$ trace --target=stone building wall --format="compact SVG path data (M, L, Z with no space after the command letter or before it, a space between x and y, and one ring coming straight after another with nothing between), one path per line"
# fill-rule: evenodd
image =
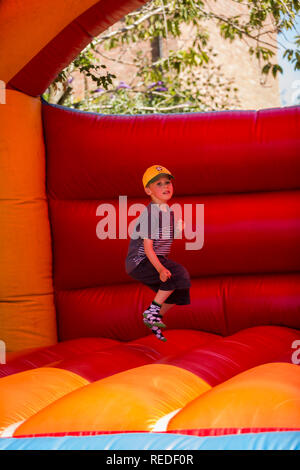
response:
M229 109L257 109L277 107L281 107L278 75L275 80L270 72L267 78L261 74L262 66L254 55L250 56L248 50L250 46L255 46L255 42L252 38L242 39L236 39L232 42L221 37L218 26L215 21L210 19L203 22L203 28L209 33L209 42L208 46L212 46L217 55L211 58L214 64L221 66L224 77L235 80L232 86L238 87L237 95L239 99L239 104L234 105ZM150 54L150 43L137 43L127 46L123 50L115 49L106 52L101 46L99 50L101 63L107 66L108 70L116 75L115 84L123 81L130 85L137 83L136 68L133 64L133 57L132 52L133 48L145 50ZM243 14L242 18L247 18L248 10L246 6L229 0L210 0L205 2L207 11L209 6L219 15L232 15ZM182 36L177 40L170 38L162 44L164 50L186 47L192 43L193 33L193 27L187 26L182 29ZM77 100L84 98L84 81L78 73L73 82L75 96ZM276 45L276 34L264 34L263 38L266 42ZM271 29L271 19L269 18L266 22L263 32ZM122 22L120 22L108 30L112 30ZM200 68L199 73L208 73ZM88 84L93 88L95 84ZM115 61L120 59L122 63ZM112 60L107 59L108 55ZM276 54L273 59L276 60Z

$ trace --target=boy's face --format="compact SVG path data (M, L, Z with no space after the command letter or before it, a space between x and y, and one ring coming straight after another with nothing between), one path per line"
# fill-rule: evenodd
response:
M150 185L145 188L146 193L157 203L163 203L168 201L172 197L173 193L173 186L172 182L170 178L165 176L161 176L159 179L154 182L149 184Z

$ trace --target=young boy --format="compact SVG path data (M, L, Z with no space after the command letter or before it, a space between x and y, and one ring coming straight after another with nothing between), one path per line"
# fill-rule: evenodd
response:
M174 227L174 212L170 210L168 203L173 194L173 186L171 181L174 177L165 167L158 165L153 165L144 172L143 179L143 184L146 194L150 196L152 200L141 214L138 219L130 241L125 264L126 271L130 276L151 288L156 294L151 304L143 313L143 321L152 331L159 340L167 341L160 328L167 326L162 322L163 315L174 305L185 305L190 304L190 277L188 271L180 264L168 258L175 233L179 233L182 229L182 220Z

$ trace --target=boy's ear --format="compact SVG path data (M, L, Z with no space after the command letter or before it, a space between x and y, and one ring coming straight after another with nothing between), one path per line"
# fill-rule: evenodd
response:
M151 193L151 191L149 187L146 187L144 188L147 195L150 195Z

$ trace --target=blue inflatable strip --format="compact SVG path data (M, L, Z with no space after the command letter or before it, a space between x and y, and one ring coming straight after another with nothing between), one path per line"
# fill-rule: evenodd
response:
M269 432L201 437L176 434L152 433L129 433L89 436L40 437L36 438L0 438L0 450L300 450L300 431L281 431L279 432Z

